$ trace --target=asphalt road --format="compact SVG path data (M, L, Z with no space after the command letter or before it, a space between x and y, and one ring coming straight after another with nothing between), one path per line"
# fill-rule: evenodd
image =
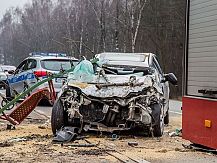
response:
M173 114L176 114L181 115L182 113L181 106L182 108L182 102L180 101L174 100L170 100L169 105L169 112Z

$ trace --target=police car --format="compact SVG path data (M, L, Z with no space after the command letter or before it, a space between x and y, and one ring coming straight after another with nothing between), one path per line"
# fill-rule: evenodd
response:
M16 68L15 66L5 65L0 65L0 88L5 88L5 84L7 79L7 76L11 74L8 74L8 71L13 70L17 69Z
M30 53L30 57L27 58L21 62L14 72L12 71L8 72L12 74L7 80L9 88L8 86L6 90L6 95L8 99L15 97L16 93L21 93L30 87L35 84L40 80L47 78L47 74L50 73L54 74L59 72L63 70L68 70L70 69L78 63L78 60L73 57L69 57L68 58L66 54L58 53L52 53L32 52L34 53ZM53 79L53 82L56 93L58 93L61 89L63 80L68 76L64 76L62 77ZM48 83L43 83L45 84L40 85L37 89L43 88L48 86Z

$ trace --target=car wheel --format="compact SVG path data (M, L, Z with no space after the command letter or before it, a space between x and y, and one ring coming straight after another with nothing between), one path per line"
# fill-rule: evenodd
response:
M11 99L11 91L9 86L7 82L7 85L5 85L6 89L6 97L7 99Z
M1 106L3 107L7 105L10 101L5 98L3 98L1 102ZM10 104L10 107L5 110L9 110L13 109L14 105L13 103L11 106Z
M40 106L53 106L53 102L50 100L46 98L45 98L41 99L41 101L39 103Z
M166 116L164 118L164 124L168 125L169 123L169 111L167 111Z
M55 135L57 130L61 129L64 125L65 127L65 121L66 123L65 117L65 113L64 108L61 101L60 100L59 98L54 104L53 107L51 117L51 126L53 134Z
M164 116L161 110L161 105L159 104L155 104L151 106L152 110L152 115L154 119L153 129L153 133L155 137L161 137L163 135L164 129Z
M4 89L5 87L4 81L0 81L0 89Z

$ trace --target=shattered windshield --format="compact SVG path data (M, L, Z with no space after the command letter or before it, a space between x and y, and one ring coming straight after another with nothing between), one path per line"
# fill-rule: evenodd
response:
M140 67L136 66L122 65L102 65L103 70L104 68L105 74L109 74L124 75L135 74L140 73L144 75L146 75L150 73L149 70L150 72L150 68L148 67Z
M115 76L124 76L130 75L139 76L141 77L152 73L151 68L147 67L134 66L128 65L114 65L104 64L100 66L102 67L94 67L92 63L91 62L87 60L83 60L77 65L72 73L69 73L68 77L68 81L84 82L91 83L109 82L109 79L111 80L111 76L114 76L116 78Z
M97 58L98 59L97 64L98 66L104 69L105 73L106 74L125 75L127 75L141 73L144 75L148 74L148 69L150 69L148 63L148 56L143 54L136 54L132 55L125 53L127 54L111 53L104 53L106 54L98 55Z

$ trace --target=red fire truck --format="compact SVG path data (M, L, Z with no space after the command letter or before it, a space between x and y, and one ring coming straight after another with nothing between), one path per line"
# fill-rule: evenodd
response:
M183 138L189 140L194 144L198 144L215 149L217 149L217 0L187 0L186 25L186 43L185 58L184 81L183 79L184 87L184 93L182 110L183 112L182 126Z

